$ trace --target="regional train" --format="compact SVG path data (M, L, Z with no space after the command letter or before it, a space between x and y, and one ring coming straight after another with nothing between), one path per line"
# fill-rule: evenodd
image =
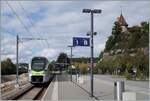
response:
M49 80L51 80L54 76L54 71L53 73L54 69L53 65L51 65L46 57L34 57L31 59L31 63L28 65L30 65L29 68L29 72L28 70L29 76L29 82L33 84L45 84L49 82Z

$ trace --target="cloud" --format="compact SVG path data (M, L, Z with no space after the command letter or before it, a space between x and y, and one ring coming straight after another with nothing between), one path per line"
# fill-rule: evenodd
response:
M35 55L39 56L43 56L49 58L51 60L57 59L56 58L57 54L58 56L58 51L53 49L45 49Z
M96 44L94 47L96 53L99 53L97 54L95 55L98 56L100 52L104 50L105 46L105 43L100 43L102 44Z
M4 53L5 55L10 54L15 54L15 40L14 42L15 37L12 35L5 33L1 35L1 52L2 56Z

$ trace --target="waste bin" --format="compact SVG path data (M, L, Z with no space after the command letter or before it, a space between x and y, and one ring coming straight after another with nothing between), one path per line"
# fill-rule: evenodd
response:
M122 93L125 91L124 86L124 81L118 81L114 82L114 100L122 100Z

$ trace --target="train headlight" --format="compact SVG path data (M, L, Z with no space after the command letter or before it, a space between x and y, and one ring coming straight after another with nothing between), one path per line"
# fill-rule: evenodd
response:
M30 72L29 70L29 75L36 76L45 76L45 71L35 71L31 70Z
M45 71L43 71L42 70L41 75L45 76Z

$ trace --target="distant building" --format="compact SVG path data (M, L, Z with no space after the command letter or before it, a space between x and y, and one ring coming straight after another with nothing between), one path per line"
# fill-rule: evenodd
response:
M93 63L93 67L96 67L97 63ZM91 63L88 63L88 67L90 68L91 67Z
M128 25L123 15L122 16L122 12L120 16L120 17L117 18L117 20L122 28L122 32L123 32L127 31Z
M29 69L28 68L29 65L26 63L19 63L19 68Z

